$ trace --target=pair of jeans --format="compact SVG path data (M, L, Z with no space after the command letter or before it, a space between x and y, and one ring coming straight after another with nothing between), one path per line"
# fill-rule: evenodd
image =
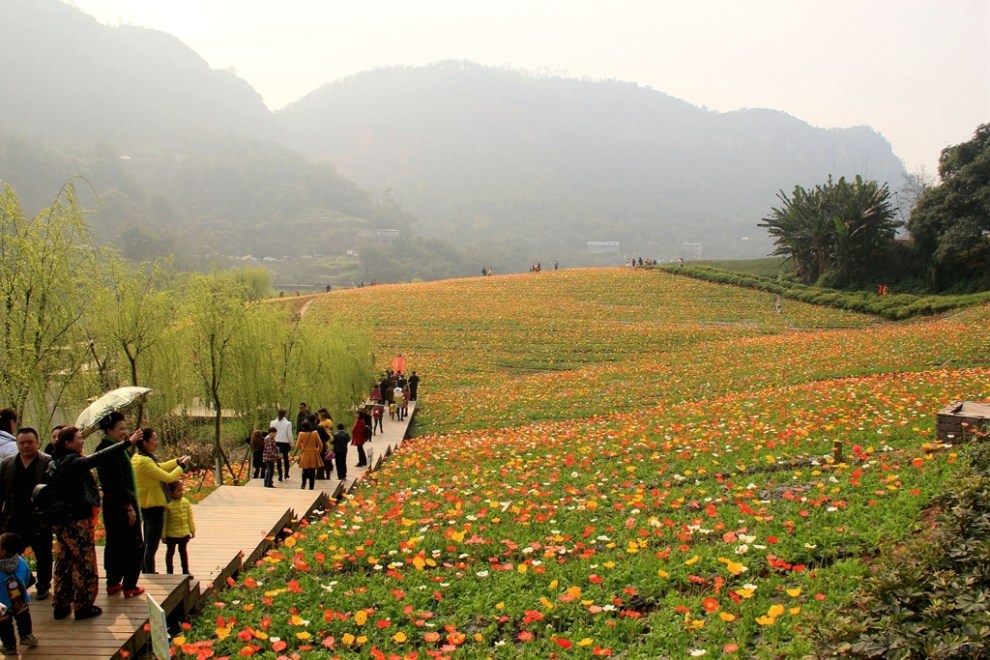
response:
M273 481L275 469L275 461L268 461L264 463L264 486L273 486Z
M309 482L309 489L313 491L315 484L315 476L318 468L307 468L302 470L302 479L301 488L305 489L307 481Z
M163 534L165 506L141 508L141 514L143 522L143 530L145 542L143 557L143 573L156 573L156 554Z

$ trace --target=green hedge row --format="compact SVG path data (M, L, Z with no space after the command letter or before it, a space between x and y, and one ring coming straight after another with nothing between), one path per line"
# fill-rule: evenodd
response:
M659 267L667 272L712 282L744 287L763 291L806 303L822 305L879 316L893 320L900 320L918 316L932 315L972 305L990 302L990 291L963 295L939 295L920 296L909 294L891 294L884 296L864 291L844 291L810 286L788 281L763 277L697 265L671 265Z

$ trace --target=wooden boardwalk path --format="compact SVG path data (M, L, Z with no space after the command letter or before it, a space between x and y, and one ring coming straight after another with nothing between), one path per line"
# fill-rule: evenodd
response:
M342 482L335 478L315 481L315 490L300 489L301 471L294 465L290 480L275 483L276 489L265 489L260 479L252 480L245 486L221 486L193 508L197 534L188 546L191 576L162 574L142 576L140 583L171 616L181 618L199 605L212 589L223 589L228 577L232 577L244 566L250 567L274 544L281 533L313 510L325 505L327 499L352 488L369 469L377 468L386 454L397 448L404 439L415 410L415 402L410 402L408 417L401 422L385 419L384 430L365 446L369 454L369 468L356 468L357 454L352 446L347 453L347 479ZM148 641L148 609L144 598L125 599L119 594L107 597L101 580L101 592L95 603L105 611L100 617L77 622L72 617L61 621L52 620L50 601L31 603L32 618L39 645L34 649L18 648L21 658L55 660L63 657L78 660L135 657ZM157 556L157 570L165 571L165 549L162 545ZM102 576L102 550L98 549Z

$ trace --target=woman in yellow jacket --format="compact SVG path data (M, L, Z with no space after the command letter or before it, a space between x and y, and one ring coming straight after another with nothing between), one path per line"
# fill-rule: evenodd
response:
M163 532L165 506L169 499L165 485L179 480L189 464L189 456L184 456L160 463L154 453L159 443L157 433L152 428L143 428L142 437L136 444L137 450L131 460L135 477L137 496L143 522L144 542L143 573L156 573L156 555Z

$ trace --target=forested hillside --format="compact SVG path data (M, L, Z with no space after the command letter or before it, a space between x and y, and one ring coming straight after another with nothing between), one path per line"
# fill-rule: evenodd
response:
M407 229L409 220L391 201L380 202L336 172L330 163L315 163L275 143L272 114L248 83L229 72L212 70L204 60L174 37L152 30L128 26L110 27L56 0L2 0L3 19L0 23L0 87L6 93L0 107L0 179L13 185L29 214L49 205L68 178L81 177L76 186L83 204L89 209L95 237L116 243L130 257L141 259L173 253L189 267L207 266L216 254L270 256L328 253L353 247L378 227Z
M258 256L362 253L360 279L387 281L472 275L488 264L500 272L524 270L530 262L559 260L563 266L617 263L627 254L664 259L696 255L681 244L702 244L702 257L764 257L773 247L758 223L774 204L777 191L843 174L899 183L904 171L885 140L869 127L825 131L770 109L717 114L633 83L543 77L460 62L371 71L326 86L273 115L250 85L230 71L218 71L173 36L139 27L104 25L58 0L0 0L0 90L0 179L13 185L29 214L47 206L67 179L80 175L80 199L91 211L95 236L112 241L136 259L175 252L179 257L252 254ZM619 241L618 253L589 254L588 241ZM377 245L375 229L400 229L397 243Z
M827 176L859 175L899 185L904 166L881 136L867 127L821 130L783 113L762 109L716 114L654 90L619 81L596 82L531 75L462 62L445 62L423 68L398 67L365 73L325 86L276 114L285 142L313 158L328 158L355 180L378 189L390 189L395 199L419 217L422 231L468 243L501 244L575 254L585 252L587 241L619 240L624 252L659 257L677 257L680 242L702 242L707 255L762 256L769 252L769 239L754 225L774 203L777 190L819 181Z
M3 0L0 28L0 89L4 90L4 101L0 106L0 126L19 133L75 143L108 140L123 144L191 145L233 137L271 137L274 131L271 114L258 93L246 82L229 71L213 70L199 55L172 36L158 31L125 25L114 27L99 24L95 19L56 0Z

